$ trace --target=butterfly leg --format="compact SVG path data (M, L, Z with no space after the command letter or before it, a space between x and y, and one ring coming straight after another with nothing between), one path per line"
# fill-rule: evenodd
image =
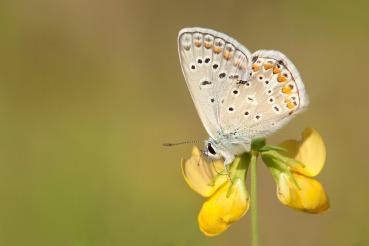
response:
M200 166L200 163L202 158L206 158L208 155L207 156L207 151L201 150L200 153L198 161L197 166Z
M229 165L225 165L226 174L228 178L229 182L233 184L232 178L231 178L229 169Z
M212 165L215 171L218 175L228 175L229 177L228 170L226 168L220 171L218 171L216 166L215 165L213 158L212 161L211 159ZM223 172L226 171L226 173Z

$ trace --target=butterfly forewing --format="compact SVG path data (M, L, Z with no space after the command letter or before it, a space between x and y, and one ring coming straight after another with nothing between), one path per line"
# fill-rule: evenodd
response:
M213 138L220 132L222 132L221 115L221 108L225 101L230 88L235 87L240 80L247 80L250 63L250 52L235 40L222 33L217 32L213 30L200 28L185 28L180 31L178 39L179 54L183 73L195 105L201 120L209 134Z

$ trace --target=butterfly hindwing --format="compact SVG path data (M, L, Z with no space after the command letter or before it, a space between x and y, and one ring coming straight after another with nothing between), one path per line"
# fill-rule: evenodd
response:
M250 67L250 52L235 40L228 36L210 29L198 28L185 28L180 31L178 38L178 48L182 70L193 100L202 122L211 137L215 137L221 128L221 107L229 90L237 84L239 80L248 80L248 71Z
M277 51L271 51L261 50L254 53L251 58L250 78L227 90L224 103L221 106L220 116L221 128L230 133L237 132L241 140L243 139L250 140L257 137L263 137L275 131L287 123L293 116L302 111L308 104L308 98L299 74L292 62L285 56L281 53Z

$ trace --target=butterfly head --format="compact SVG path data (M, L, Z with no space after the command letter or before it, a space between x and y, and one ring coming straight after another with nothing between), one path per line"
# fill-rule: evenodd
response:
M209 140L205 141L205 154L209 157L214 159L218 159L221 158L221 154L219 150L219 148L216 142L212 140Z

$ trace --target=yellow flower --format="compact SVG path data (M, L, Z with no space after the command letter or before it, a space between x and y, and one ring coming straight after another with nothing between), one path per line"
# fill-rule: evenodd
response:
M248 164L248 161L241 161L241 158L238 158L232 163L228 174L224 169L224 165L222 161L208 161L202 157L198 148L193 146L192 155L189 159L182 160L182 171L186 181L193 190L202 196L208 198L203 205L198 216L198 221L200 229L206 236L214 236L223 232L234 222L240 219L247 211L249 207L249 195L246 189L245 181Z
M260 155L272 174L277 186L277 197L283 204L295 209L311 213L321 213L329 208L328 198L321 184L313 178L320 173L325 163L326 153L324 141L316 130L309 128L304 130L301 141L291 140L285 141L278 146L266 145L264 138L252 140L251 151L236 157L233 163L229 166L229 170L224 170L224 164L222 160L207 160L201 153L197 147L193 147L191 158L182 160L182 171L185 179L189 186L196 192L207 199L202 206L198 218L200 230L207 236L216 236L228 229L232 223L240 219L249 210L250 198L245 186L248 167L251 163L254 168L256 163L256 158ZM253 189L253 198L256 202L256 189ZM256 177L256 169L253 168L252 176Z
M320 173L325 163L326 155L326 151L324 142L322 138L316 130L309 128L304 130L301 141L289 140L282 143L279 146L288 150L287 156L281 154L275 150L269 150L261 153L263 159L271 171L277 185L277 194L278 198L283 204L296 209L311 213L319 213L329 209L329 203L328 198L320 182L312 178Z
M182 164L181 162L183 177L184 175L185 180L190 187L192 189L200 195L204 197L208 197L214 193L220 186L226 182L228 177L225 175L219 175L224 169L224 163L220 160L215 160L211 163L207 162L201 155L200 151L195 145L192 150L192 156L188 159L182 159Z
M305 167L297 167L293 170L307 176L312 177L318 175L324 166L326 158L326 150L324 142L322 138L319 133L315 130L311 128L306 128L302 133L302 141L293 140L289 140L282 142L279 146L286 148L288 150L289 156L305 165Z
M313 213L317 213L322 212L329 208L328 198L321 184L316 180L299 174L293 173L292 174L294 180L292 183L289 179L288 176L283 173L279 176L278 182L277 195L279 200L284 204L290 207L301 210L307 212ZM296 181L297 185L294 183Z

